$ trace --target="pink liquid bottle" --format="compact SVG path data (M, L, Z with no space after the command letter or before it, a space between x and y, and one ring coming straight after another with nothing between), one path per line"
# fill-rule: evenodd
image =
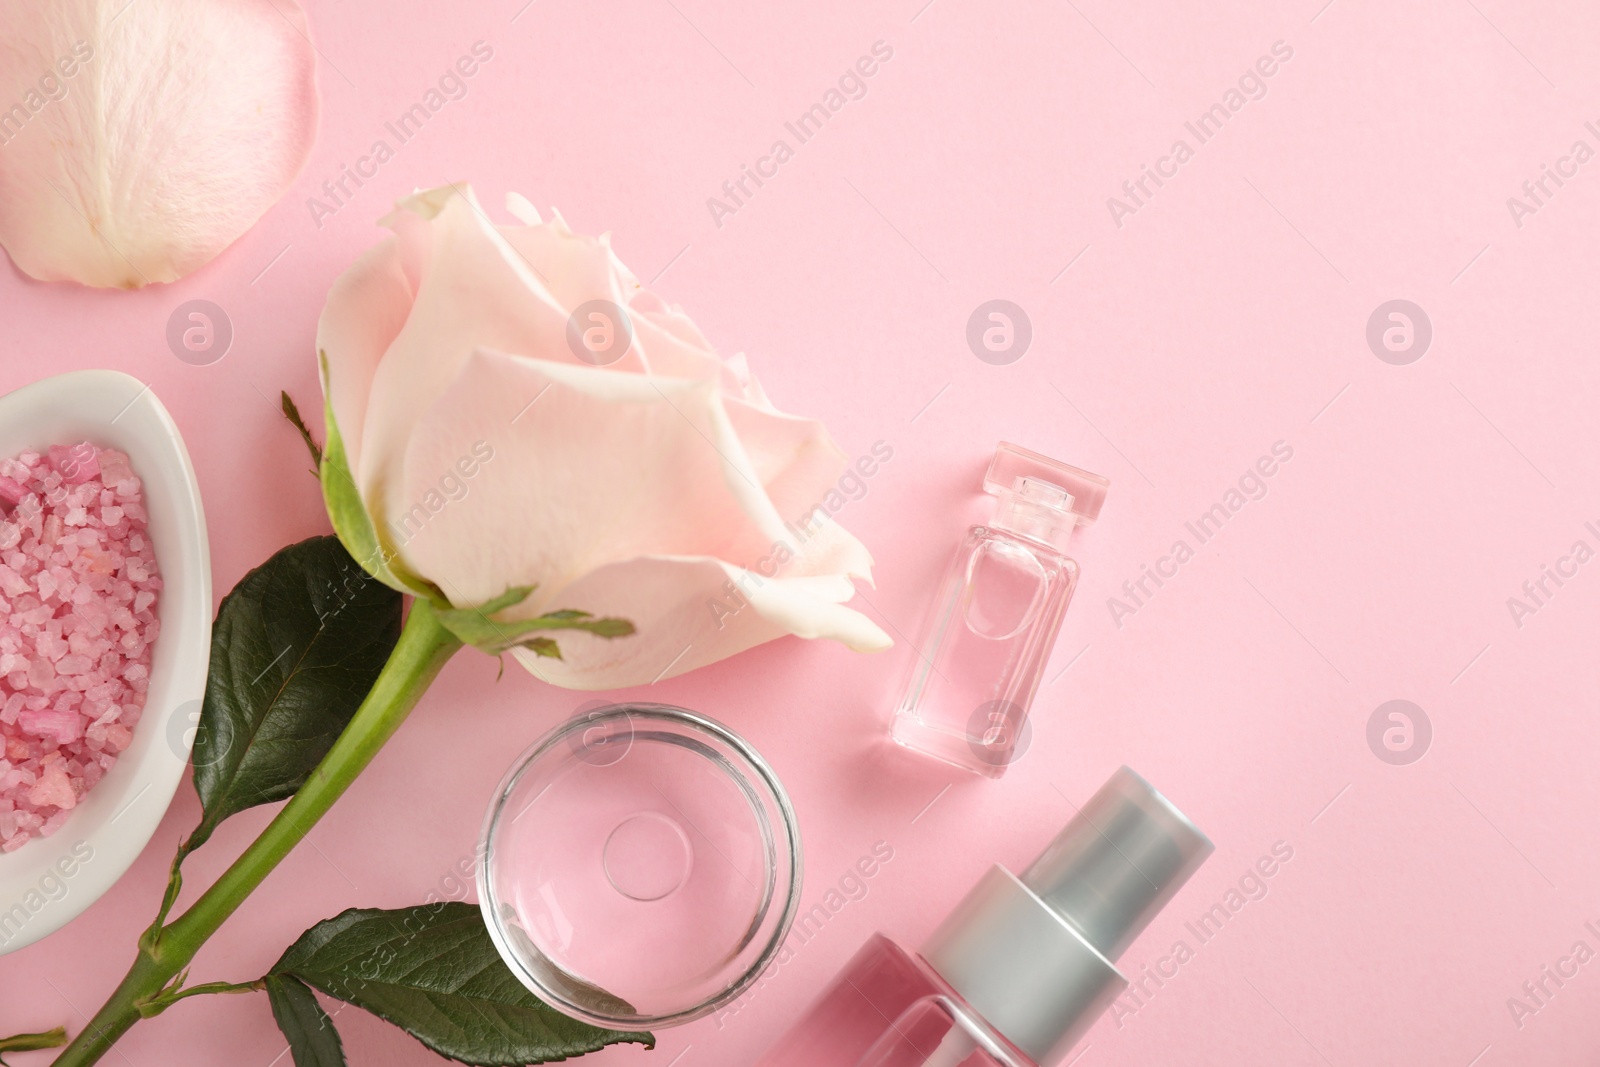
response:
M1000 499L992 522L969 528L944 579L892 725L892 737L901 744L991 778L999 778L1015 758L1022 729L1077 582L1078 564L1065 554L1073 531L1096 520L1110 483L1104 478L1006 442L1000 444L983 482L985 490Z
M1129 768L1123 767L1104 784L1020 878L994 865L915 955L880 934L869 940L757 1067L1056 1067L1129 983L1113 964L1213 850L1212 843L1186 817Z

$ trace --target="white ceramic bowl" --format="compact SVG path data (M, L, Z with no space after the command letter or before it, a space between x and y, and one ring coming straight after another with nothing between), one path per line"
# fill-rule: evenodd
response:
M207 674L212 613L209 547L199 491L186 447L168 411L142 381L117 371L85 370L54 376L0 397L0 457L83 440L124 451L142 484L151 537L164 586L156 603L162 630L155 644L145 709L128 748L53 836L34 840L0 858L0 956L35 942L78 916L121 877L149 841L169 805L186 767Z

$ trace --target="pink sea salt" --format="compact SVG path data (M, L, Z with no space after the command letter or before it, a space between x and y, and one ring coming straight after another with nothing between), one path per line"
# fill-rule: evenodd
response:
M144 705L150 674L151 650L160 630L156 610L161 581L146 527L140 484L124 454L83 442L0 460L0 851L7 852L55 831L130 744Z

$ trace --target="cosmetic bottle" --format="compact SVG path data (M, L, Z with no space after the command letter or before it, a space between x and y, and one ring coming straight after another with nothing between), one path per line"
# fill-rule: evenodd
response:
M992 867L915 955L880 934L871 938L757 1067L1056 1067L1129 983L1113 963L1214 849L1210 841L1178 810L1132 771L1124 766L1093 796L1020 878L999 865Z
M1096 519L1110 485L1107 479L1006 442L1000 444L984 480L984 489L999 499L993 521L969 528L940 588L904 693L892 719L891 735L901 744L992 778L999 778L1019 754L1025 721L1078 578L1078 565L1065 554L1073 530Z

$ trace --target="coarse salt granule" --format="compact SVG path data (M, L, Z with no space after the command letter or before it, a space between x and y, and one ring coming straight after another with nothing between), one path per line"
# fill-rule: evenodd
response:
M129 744L143 708L150 675L151 650L159 631L156 609L161 582L147 531L140 484L124 454L85 442L0 460L0 851L8 852L57 829Z

